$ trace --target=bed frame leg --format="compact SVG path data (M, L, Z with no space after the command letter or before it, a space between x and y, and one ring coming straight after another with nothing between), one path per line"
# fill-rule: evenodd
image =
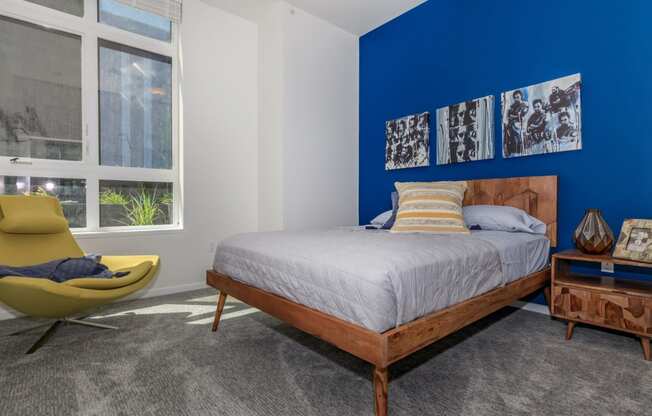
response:
M220 320L225 304L227 298L227 294L224 292L220 291L219 294L217 303L217 307L212 327L212 332L216 332L218 328Z
M373 373L373 380L375 400L375 416L388 416L388 368L383 368L375 367Z

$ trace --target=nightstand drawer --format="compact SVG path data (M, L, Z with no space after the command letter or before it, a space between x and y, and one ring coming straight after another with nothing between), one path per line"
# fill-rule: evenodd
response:
M580 321L626 331L641 335L652 336L652 300L648 298L610 292L603 292L562 285L556 285L552 288L553 300L553 314L560 318Z

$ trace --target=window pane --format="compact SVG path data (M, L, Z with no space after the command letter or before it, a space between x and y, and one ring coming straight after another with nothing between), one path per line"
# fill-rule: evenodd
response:
M172 168L172 71L171 58L158 55L113 43L100 39L99 53L100 111L100 161L102 165L167 169Z
M111 0L99 0L99 21L106 24L128 31L160 40L169 42L171 39L171 21L163 17Z
M23 194L30 194L54 196L58 198L71 228L82 228L86 227L86 181L83 179L73 179L30 177L0 176L0 194L12 195Z
M173 218L173 190L172 183L117 181L101 180L100 185L100 227L131 226L166 225L172 224Z
M67 13L81 17L84 15L84 0L26 0L29 2L33 3L47 7Z
M82 160L81 41L80 37L0 16L0 156L27 157L46 159Z

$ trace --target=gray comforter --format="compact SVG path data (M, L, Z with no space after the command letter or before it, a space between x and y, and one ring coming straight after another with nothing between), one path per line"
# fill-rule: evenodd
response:
M485 232L468 235L445 235L391 234L387 232L352 229L337 229L296 232L276 232L243 234L232 237L221 243L216 253L214 269L240 281L375 331L381 332L493 289L545 265L549 247L545 238L526 234L512 234L509 238L502 232ZM516 260L533 251L540 251L539 255L520 262ZM511 275L502 272L509 269Z

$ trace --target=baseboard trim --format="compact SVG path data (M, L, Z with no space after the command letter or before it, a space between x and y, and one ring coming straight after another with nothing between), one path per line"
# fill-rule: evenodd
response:
M200 289L207 288L206 282L199 282L197 283L193 283L180 285L149 289L139 292L120 300L116 303L132 300L156 297L197 290ZM3 305L0 305L0 321L19 318L25 316L18 312L14 311Z
M530 302L516 301L510 306L517 308L545 315L550 315L550 312L548 306Z
M197 290L207 288L209 288L203 280L202 282L179 285L159 288L155 288L141 292L139 296L135 294L136 296L132 299L156 297L185 292ZM124 300L130 300L128 298Z

